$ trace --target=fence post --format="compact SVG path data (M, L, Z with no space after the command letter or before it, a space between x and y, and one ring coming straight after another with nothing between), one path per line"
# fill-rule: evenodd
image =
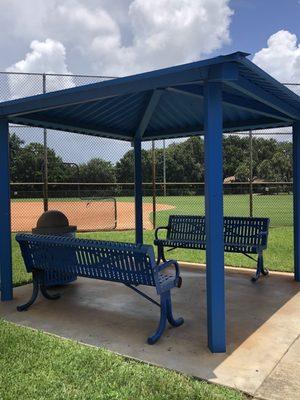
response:
M137 244L143 244L143 206L142 183L142 164L141 143L141 139L137 134L134 139L134 174L135 184L134 188L135 192L135 238Z
M44 159L43 188L43 197L44 211L48 211L48 204L49 200L48 189L48 158L47 137L47 129L44 128L43 133L43 137L44 155ZM43 94L47 93L46 92L46 75L44 72L43 77Z
M153 229L156 229L156 166L155 147L155 142L156 141L152 140L152 192L153 218Z
M250 163L249 170L250 168L249 181L249 211L250 217L253 217L253 141L252 130L250 130L249 133L249 145L250 159Z
M166 154L165 139L163 139L163 193L165 198L167 194L166 185Z

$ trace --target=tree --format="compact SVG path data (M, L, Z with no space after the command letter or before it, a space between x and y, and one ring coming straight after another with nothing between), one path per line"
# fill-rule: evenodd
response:
M265 180L272 181L276 181L287 182L291 180L292 174L292 159L291 152L289 148L286 144L279 144L277 150L273 155L271 159L266 159L261 162L258 167L258 173L259 177Z
M123 183L130 182L134 182L134 150L129 150L116 164L116 174L117 182ZM142 159L142 164L143 182L151 182L152 178L152 156L151 151L147 151L142 149L141 155Z
M276 180L275 172L273 168L273 166L271 160L265 159L267 160L263 160L259 165L257 169L258 175L259 178L268 181L272 181Z
M31 143L20 149L17 156L16 154L13 162L15 174L14 181L19 182L43 182L44 154L44 146L39 143ZM54 150L48 148L48 173L49 181L56 182L63 182L65 178L64 174L65 170L62 158L56 155Z
M99 158L94 158L85 164L80 164L80 182L95 182L112 183L116 182L115 167L109 162Z
M181 143L173 143L168 146L166 150L166 160L167 180L170 182L198 182L204 180L204 143L202 137L192 137ZM162 151L160 154L161 158L158 167L158 175L162 177Z
M249 160L249 145L250 145L248 137L242 137L234 135L230 135L225 137L223 141L223 173L224 177L235 176L238 180L247 181L249 178L249 173L246 179L246 160ZM249 172L249 165L248 170Z
M278 147L278 142L274 139L266 139L262 137L254 137L253 140L253 175L263 179L260 175L258 171L258 167L261 163L262 161L267 160L271 160Z
M250 173L250 167L248 162L242 162L237 168L234 175L235 175L237 181L243 182L247 182L249 181Z
M19 165L18 158L19 158L21 153L22 147L24 145L24 141L18 137L15 133L11 133L10 136L9 146L10 150L10 165L11 169L10 171L11 177L11 181L15 183L18 179L18 163Z

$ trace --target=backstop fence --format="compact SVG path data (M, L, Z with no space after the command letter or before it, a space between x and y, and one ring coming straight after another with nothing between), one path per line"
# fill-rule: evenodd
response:
M134 228L134 215L133 152L130 144L121 141L17 125L10 125L11 169L12 231L29 231L34 226L39 215L46 209L58 209L66 213L71 223L78 226L80 231L123 230ZM270 217L272 226L292 226L292 143L291 130L287 129L248 132L239 134L224 135L224 214L229 215ZM170 213L185 214L204 214L204 194L203 137L196 138L159 141L143 144L143 159L144 229L150 229L165 224ZM0 100L3 101L110 79L106 77L75 75L0 73ZM292 89L299 88L293 84Z

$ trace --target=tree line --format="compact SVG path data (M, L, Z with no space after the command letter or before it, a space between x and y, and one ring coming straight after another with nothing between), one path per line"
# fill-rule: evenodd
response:
M114 164L100 158L94 158L87 162L78 164L79 172L76 166L65 163L61 157L52 149L48 148L48 172L49 182L84 182L119 183L134 182L134 149L127 151L122 158ZM264 181L274 181L289 182L292 178L292 144L286 141L280 142L273 139L266 139L262 137L254 137L252 142L253 174L254 178ZM202 137L192 137L182 142L173 142L165 148L165 157L167 182L204 182L204 141ZM44 166L44 146L39 143L26 144L13 132L10 136L11 173L11 182L42 182ZM224 164L223 170L224 178L234 176L236 181L245 182L249 181L250 171L250 158L249 154L250 144L248 136L231 135L224 138L223 144ZM153 171L153 155L152 150L142 150L143 182L151 182ZM158 148L155 150L156 182L163 182L163 170L164 158L163 149Z

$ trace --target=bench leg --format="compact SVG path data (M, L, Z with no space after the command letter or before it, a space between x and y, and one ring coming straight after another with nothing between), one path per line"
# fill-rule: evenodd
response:
M154 334L148 338L147 342L152 345L158 341L164 331L166 326L167 314L167 293L163 293L162 295L161 293L161 301L160 303L161 305L160 320L158 328Z
M41 284L40 287L41 292L43 296L47 299L52 300L56 300L60 298L60 294L56 293L52 295L52 294L49 293L45 285L43 284Z
M31 297L28 302L22 305L16 307L19 312L23 311L27 311L27 310L35 301L38 295L39 291L39 275L38 271L33 271L32 276L33 274L33 289Z
M265 276L269 275L269 270L266 268L264 266L263 256L261 254L261 273Z
M264 268L263 257L263 255L259 253L257 263L257 268L255 276L251 278L251 281L254 283L258 280L261 274L265 276L267 276L269 273L268 269Z
M21 312L22 311L27 311L28 308L34 303L38 296L40 290L42 294L45 298L51 300L55 300L57 299L61 296L58 294L51 295L47 290L44 284L44 272L35 270L32 274L33 276L33 289L31 297L28 302L24 304L17 307L17 310Z
M167 317L168 321L172 326L177 327L183 324L184 323L184 319L180 317L181 318L176 319L174 318L172 310L172 306L171 295L169 291L167 299Z
M153 344L157 342L163 333L165 329L167 320L172 326L177 327L183 324L185 319L181 318L175 319L172 312L172 308L171 295L169 290L168 292L161 294L161 309L160 320L159 325L157 330L153 335L148 338L148 344Z
M158 253L157 264L158 266L161 260L164 262L166 262L166 259L164 253L164 247L160 245L158 245Z

